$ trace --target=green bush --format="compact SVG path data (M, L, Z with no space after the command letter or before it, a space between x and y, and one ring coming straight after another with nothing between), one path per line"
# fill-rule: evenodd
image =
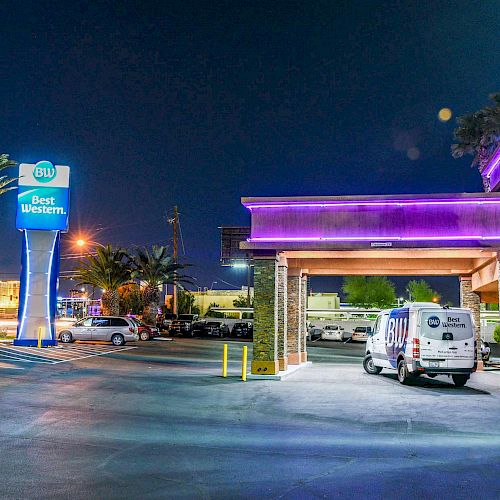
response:
M496 341L494 342L500 343L500 324L497 324L494 330L493 337L493 339Z

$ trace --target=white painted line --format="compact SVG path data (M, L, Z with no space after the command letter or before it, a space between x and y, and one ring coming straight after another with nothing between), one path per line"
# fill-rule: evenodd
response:
M0 354L5 351L14 353L19 356L28 356L32 358L38 358L43 360L48 359L52 359L44 353L40 353L39 349L32 348L35 350L30 352L30 348L22 347L15 347L1 348L0 346ZM56 358L59 359L61 358Z
M24 370L24 368L23 367L19 367L0 362L0 369L9 369L20 370Z
M18 349L10 348L10 350L31 356L35 356L43 358L53 359L53 355L57 357L57 359L61 359L62 351L55 352L48 348L39 349L37 348L25 348L21 347Z
M110 344L111 345L86 345L76 344L74 345L68 346L65 348L72 350L85 352L101 352L101 351L119 348Z
M23 362L36 363L55 364L55 362L53 361L36 360L32 359L24 359L18 356L6 354L7 353L0 352L0 359L4 358L11 359L15 361Z
M123 348L119 348L110 351L93 354L88 355L71 359L72 360L65 360L53 362L53 364L57 364L70 361L74 361L88 358L95 357L122 351L127 350L135 349L138 347L125 347Z

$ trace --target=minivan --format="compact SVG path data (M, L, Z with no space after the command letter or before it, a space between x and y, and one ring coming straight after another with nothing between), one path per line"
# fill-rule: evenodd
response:
M475 335L475 327L470 310L461 308L450 308L431 303L415 303L405 307L382 311L377 318L373 330L368 337L363 365L366 372L370 374L378 374L384 369L397 370L398 380L403 384L407 384L413 379L423 374L433 377L440 375L449 375L456 386L464 386L477 367L477 357Z
M63 328L58 335L60 341L64 343L70 343L77 340L110 341L116 346L122 346L128 341L139 341L138 328L131 318L114 316L94 316L84 318L77 322L72 326Z

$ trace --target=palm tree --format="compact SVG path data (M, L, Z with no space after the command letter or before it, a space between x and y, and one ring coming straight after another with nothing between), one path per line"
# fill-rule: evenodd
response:
M10 186L8 185L17 180L17 178L10 178L5 175L0 177L0 195L4 194L5 192L16 188L16 186ZM11 167L16 166L17 162L9 159L9 155L5 154L0 154L0 172L5 169Z
M157 312L160 300L160 286L164 284L183 283L189 283L191 279L187 276L177 274L178 271L188 266L176 263L173 258L168 252L168 247L153 245L150 250L148 247L137 248L136 255L132 256L133 268L132 277L143 283L142 296L144 307L143 318L145 322L154 324L156 319Z
M129 257L125 250L118 248L116 249L109 245L96 248L96 254L87 256L85 261L82 261L76 271L76 277L81 285L90 285L104 290L101 298L102 312L105 315L119 315L119 296L118 289L122 286L131 282L131 269Z
M470 154L474 156L472 166L478 166L480 173L482 173L500 141L500 92L489 96L494 101L494 106L486 107L476 112L462 116L457 119L457 127L454 132L454 137L457 142L451 147L453 157L457 158ZM486 192L490 191L489 179L483 176L483 184Z

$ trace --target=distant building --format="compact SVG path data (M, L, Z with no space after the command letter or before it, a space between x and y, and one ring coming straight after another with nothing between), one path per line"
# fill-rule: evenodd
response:
M340 308L340 299L337 293L311 293L308 298L307 308L315 310L338 309Z
M243 298L246 302L247 296L247 287L243 286L241 290L207 290L209 289L188 292L194 297L194 302L193 306L197 306L200 311L200 316L204 316L208 312L210 305L215 304L219 307L226 308L233 308L235 299ZM172 296L168 294L165 298L165 303L167 307L171 307ZM250 296L251 302L253 305L253 287L250 287Z
M0 281L0 317L16 317L19 305L19 294L20 282L13 280L6 281Z

